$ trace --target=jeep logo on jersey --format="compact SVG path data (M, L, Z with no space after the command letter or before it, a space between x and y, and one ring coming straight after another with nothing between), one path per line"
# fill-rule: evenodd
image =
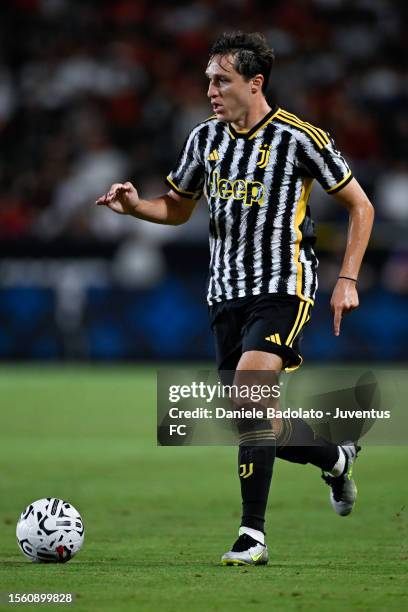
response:
M232 198L237 201L242 201L245 206L251 206L255 203L260 206L264 203L265 193L265 188L264 184L258 181L249 181L242 179L231 181L227 179L220 178L219 172L213 171L210 176L210 196L227 200Z
M259 149L261 156L260 160L257 162L257 166L262 169L266 167L268 163L270 155L270 151L271 147L272 146L264 144L260 145Z

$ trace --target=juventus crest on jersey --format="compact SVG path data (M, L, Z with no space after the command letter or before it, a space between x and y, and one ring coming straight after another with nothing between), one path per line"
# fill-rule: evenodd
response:
M316 273L318 262L314 253L310 230L311 225L307 204L313 182L316 178L328 193L333 193L345 186L353 176L344 158L336 149L333 141L326 132L279 108L274 108L250 131L238 132L230 125L211 117L194 128L188 136L176 166L166 179L173 191L186 198L199 199L204 191L208 201L210 214L210 270L207 296L209 304L252 295L267 294L295 295L312 303L317 287Z

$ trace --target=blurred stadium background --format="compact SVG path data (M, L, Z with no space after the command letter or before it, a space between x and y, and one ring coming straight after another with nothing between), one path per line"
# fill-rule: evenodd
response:
M217 33L229 29L262 30L276 51L277 60L272 75L270 96L276 103L330 131L377 208L376 227L359 285L362 307L346 320L340 338L333 340L329 300L345 242L346 213L316 185L310 205L318 224L318 256L321 261L319 297L304 352L308 360L406 360L408 293L408 191L407 40L405 27L408 3L388 0L234 0L158 1L100 0L9 0L0 7L0 252L0 360L208 360L213 354L204 299L207 267L207 210L203 200L188 224L177 228L152 225L95 207L94 201L112 182L131 179L145 198L165 192L164 181L190 128L209 114L204 73L209 48Z

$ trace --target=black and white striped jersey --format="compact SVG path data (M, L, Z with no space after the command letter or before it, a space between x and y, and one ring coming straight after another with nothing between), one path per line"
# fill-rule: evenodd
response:
M345 186L352 178L350 169L328 133L275 106L253 129L243 133L237 131L230 125L211 117L194 128L188 136L176 166L166 179L169 186L182 197L199 199L204 191L208 201L210 216L210 268L207 297L209 304L252 295L267 294L296 295L309 302L313 302L317 286L317 261L308 229L311 225L307 203L314 178L318 181L328 193L334 193Z

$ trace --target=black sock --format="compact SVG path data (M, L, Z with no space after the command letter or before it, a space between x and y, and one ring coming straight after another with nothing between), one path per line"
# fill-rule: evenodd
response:
M276 453L276 445L275 436L270 421L262 420L259 421L246 421L244 425L240 427L240 442L238 458L238 471L240 479L242 502L242 516L241 525L264 532L265 515L273 469L273 465Z
M325 471L331 471L339 457L338 446L315 434L312 428L304 421L300 419L282 419L282 428L277 441L276 457L296 463L305 464L310 463Z

